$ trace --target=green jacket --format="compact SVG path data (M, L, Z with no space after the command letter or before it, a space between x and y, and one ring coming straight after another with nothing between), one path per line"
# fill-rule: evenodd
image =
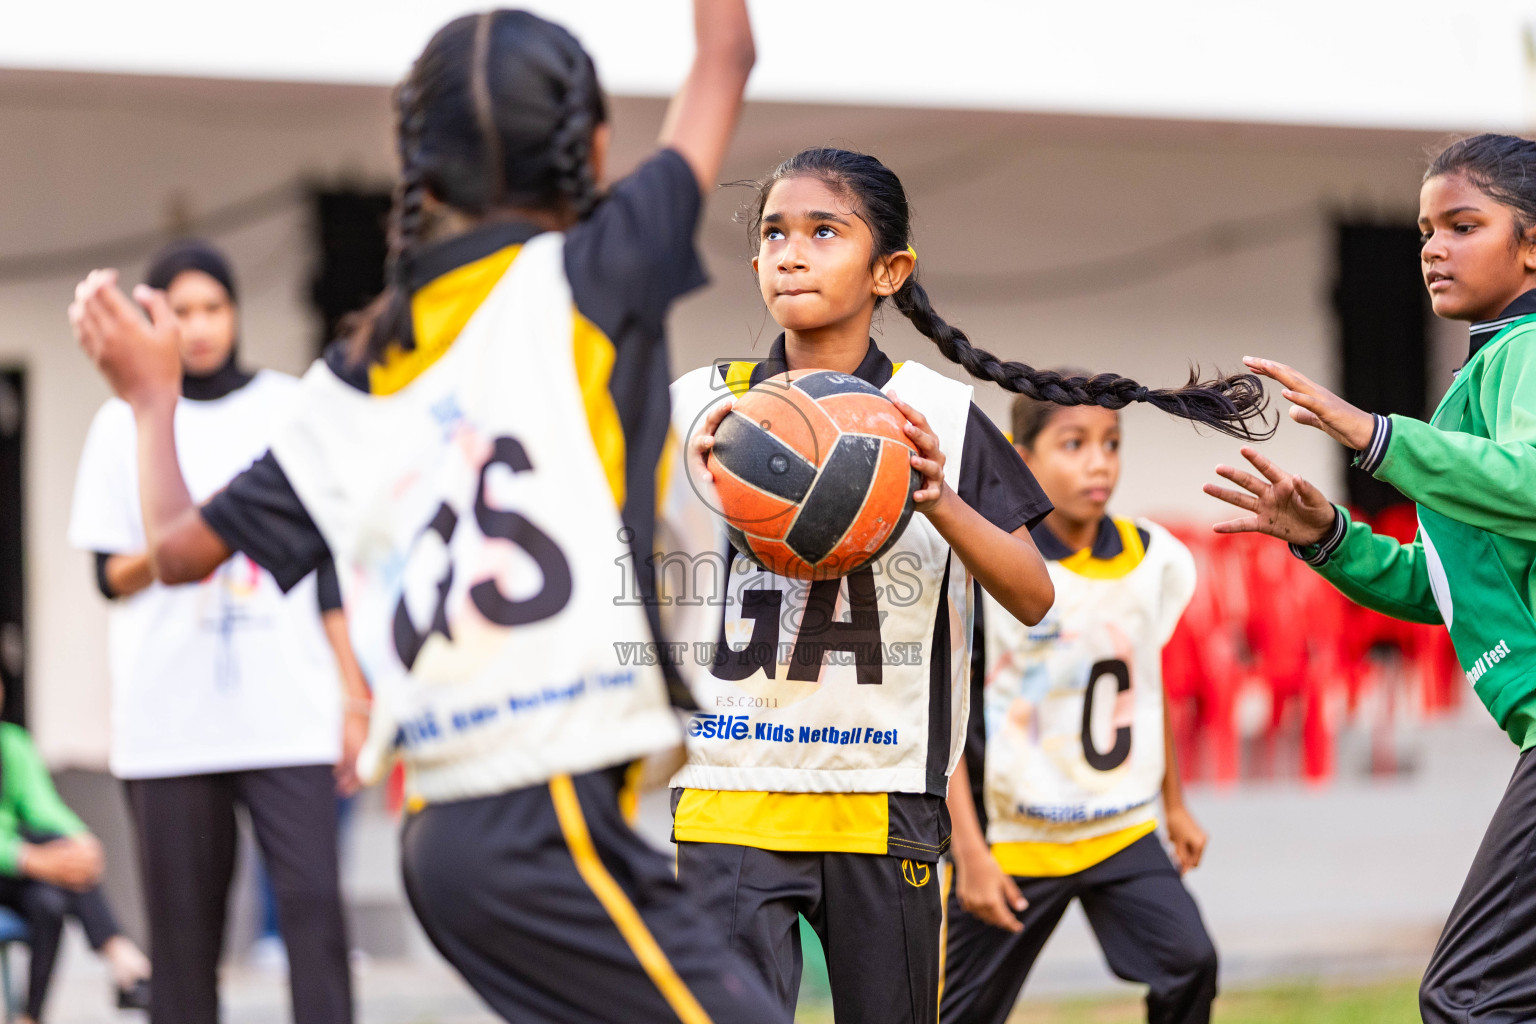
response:
M14 876L18 874L18 860L24 841L23 830L35 834L70 836L88 832L87 827L61 800L28 732L22 727L9 723L0 723L0 874Z
M1395 414L1386 420L1389 430L1373 475L1395 486L1418 505L1420 532L1407 546L1344 517L1343 541L1316 567L1320 574L1354 602L1403 620L1447 624L1462 667L1482 702L1521 749L1536 745L1536 566L1536 316L1524 317L1505 328L1472 357L1445 395L1429 423Z

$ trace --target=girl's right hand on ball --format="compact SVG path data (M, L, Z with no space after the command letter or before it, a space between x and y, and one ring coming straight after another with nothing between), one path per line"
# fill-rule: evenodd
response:
M94 270L77 287L68 313L71 326L83 350L97 367L117 395L137 409L152 403L175 399L179 394L182 374L179 351L179 327L163 293L141 285L135 289L135 297L150 313L150 320L118 289L116 270Z
M1219 475L1241 487L1241 491L1210 484L1203 485L1204 492L1252 514L1248 516L1216 524L1213 531L1224 534L1259 532L1302 546L1320 543L1332 527L1337 513L1334 507L1320 491L1300 476L1289 474L1253 448L1244 446L1240 452L1263 477L1257 477L1243 470L1221 465L1215 468Z
M713 483L713 477L707 467L707 457L715 442L714 436L717 429L734 407L734 399L726 399L711 409L705 418L702 427L688 440L688 464L690 476L706 483Z

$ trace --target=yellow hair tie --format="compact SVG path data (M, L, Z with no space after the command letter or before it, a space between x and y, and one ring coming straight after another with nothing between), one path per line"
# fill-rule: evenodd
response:
M914 247L909 244L906 248L906 250L912 257L915 261L917 258L917 254Z

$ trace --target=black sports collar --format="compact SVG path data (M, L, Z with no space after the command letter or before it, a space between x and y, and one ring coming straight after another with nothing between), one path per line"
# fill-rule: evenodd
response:
M894 366L871 338L863 360L855 370L853 375L878 388L883 387L893 376ZM766 357L756 365L750 377L750 384L754 386L768 378L784 372L788 369L785 345L785 336L782 332L772 344Z
M410 289L413 294L432 281L458 268L481 259L509 246L524 243L544 230L525 221L503 221L482 226L425 247L414 258L409 284Z
M1101 519L1090 549L1091 557L1102 560L1112 559L1124 551L1124 542L1118 528L1111 517L1107 515ZM1031 530L1031 536L1042 557L1048 560L1059 561L1070 557L1077 553L1066 545L1045 523L1041 522Z
M190 400L207 402L220 399L246 385L255 376L238 365L238 346L235 347L222 365L211 373L204 375L194 375L184 372L182 382L182 396Z
M413 296L429 283L459 268L491 255L509 246L522 244L544 230L535 225L522 221L502 221L483 226L426 246L415 256L409 279L409 287ZM333 340L324 350L323 357L327 365L341 380L366 393L368 389L368 365L353 360L350 341L344 337Z
M1536 313L1536 288L1522 294L1507 306L1498 316L1491 320L1473 323L1470 330L1469 360L1500 331L1516 320Z

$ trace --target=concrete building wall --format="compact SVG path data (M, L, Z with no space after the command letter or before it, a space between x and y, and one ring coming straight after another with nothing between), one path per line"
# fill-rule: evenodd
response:
M1330 220L1335 211L1412 221L1425 149L1437 140L1422 134L822 106L753 105L722 177L753 178L804 145L831 143L876 152L901 174L914 205L920 270L938 310L998 355L1044 366L1068 363L1129 374L1150 385L1180 383L1189 361L1230 370L1246 352L1288 358L1326 382L1337 377L1328 297L1332 277ZM0 72L0 297L0 362L28 370L27 561L31 722L54 764L104 765L108 722L103 603L94 590L87 559L64 541L75 466L89 420L107 392L75 348L62 315L75 279L94 263L116 263L134 281L159 232L296 180L387 184L392 168L388 95L385 89ZM250 363L300 373L313 353L317 327L306 296L313 255L306 209L296 195L252 222L211 234L230 250L241 280L244 350ZM681 302L672 320L673 359L679 370L717 358L761 354L777 333L756 296L744 226L732 219L749 200L749 189L725 189L711 198L700 238L714 286ZM1145 409L1127 411L1127 456L1121 510L1215 519L1221 510L1198 492L1216 461L1235 458L1235 445ZM1282 462L1337 491L1343 470L1335 448L1320 435L1286 423L1271 449ZM620 170L648 151L663 113L659 100L618 100L614 164ZM894 358L916 358L960 376L893 311L886 312L878 336ZM990 414L1005 419L1008 396L979 384L976 399Z

